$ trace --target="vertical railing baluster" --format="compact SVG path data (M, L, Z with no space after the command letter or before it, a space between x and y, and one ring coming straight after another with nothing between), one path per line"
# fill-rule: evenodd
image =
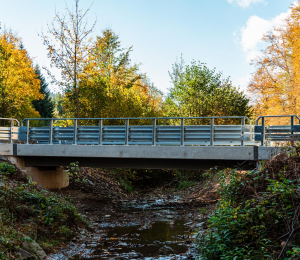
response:
M181 127L180 132L181 136L180 141L181 139L181 146L184 146L184 120L185 119L181 118Z
M214 118L211 118L210 123L210 146L214 146Z
M291 143L293 147L294 145L294 116L291 116Z
M49 144L51 144L52 146L53 142L53 120L51 119L49 123Z
M13 132L14 122L15 121L11 120L10 134L10 143L14 142L13 141Z
M26 123L26 144L29 144L29 130L30 132L29 124L29 120L27 120Z
M245 124L245 118L242 118L241 121L241 146L244 146L244 133L243 129Z
M128 145L128 141L129 137L128 139L129 133L129 119L126 119L125 126L125 145Z
M261 146L264 146L265 140L265 119L266 118L262 117L262 137Z
M103 124L102 119L100 119L99 122L99 140L98 145L102 145L102 122Z
M153 119L153 126L152 141L152 145L155 146L156 144L156 119Z
M77 143L77 131L78 123L76 118L74 121L74 129L73 144L76 145Z

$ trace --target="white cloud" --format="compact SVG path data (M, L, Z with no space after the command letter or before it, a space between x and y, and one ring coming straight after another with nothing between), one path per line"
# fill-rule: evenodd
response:
M236 43L241 46L244 52L245 60L249 62L261 55L261 49L265 49L266 45L262 40L263 36L269 31L270 31L275 27L281 24L288 16L290 13L290 9L286 12L282 13L275 17L271 19L267 20L262 18L255 15L250 17L246 23L247 24L238 31L234 32L234 38ZM238 78L234 81L235 85L240 87L245 92L250 80L251 75L245 75L245 76ZM230 2L234 2L236 0L227 0ZM252 2L244 0L239 2ZM293 3L297 5L297 2Z
M243 77L241 77L236 79L234 83L236 83L234 84L240 88L240 90L245 91L246 91L246 89L250 81L251 75L247 75Z
M255 15L249 18L247 22L246 26L241 29L242 34L241 35L241 44L243 48L244 51L250 51L254 49L255 49L256 45L260 42L263 36L267 31L271 30L273 26L272 26L271 22L263 19Z
M260 55L260 49L263 45L262 39L264 35L275 27L283 23L284 19L288 16L290 11L282 13L275 17L269 20L266 20L255 15L250 17L247 22L245 26L241 28L240 33L238 41L241 45L243 50L245 53L245 59L249 62L259 55ZM233 34L236 36L236 33Z
M262 3L266 1L264 0L226 0L230 3L233 4L235 3L244 8L248 7L252 4L258 3Z

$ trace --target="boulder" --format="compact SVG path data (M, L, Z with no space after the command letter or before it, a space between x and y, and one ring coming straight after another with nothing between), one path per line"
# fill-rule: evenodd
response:
M20 259L24 260L27 259L25 260L30 259L34 259L34 256L25 250L20 248L19 251Z
M22 243L22 248L32 253L38 257L38 259L43 260L41 259L46 259L47 256L43 249L42 249L38 243L33 240L28 236L23 234L23 237L27 240Z

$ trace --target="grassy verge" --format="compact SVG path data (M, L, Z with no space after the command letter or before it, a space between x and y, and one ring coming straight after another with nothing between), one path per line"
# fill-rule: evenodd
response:
M52 247L61 245L65 241L73 237L79 227L85 227L88 225L86 221L77 211L75 207L60 196L45 190L39 187L34 183L29 182L25 177L19 177L23 174L18 170L4 162L0 164L0 259L18 259L18 255L19 249L23 247L23 243L31 239L37 242L44 249L49 251Z
M245 172L238 172L234 170L227 170L218 173L221 186L220 193L221 198L214 212L209 218L208 222L209 228L204 234L198 235L199 249L203 259L231 259L300 259L300 164L300 158L299 154L290 154L284 153L265 163L261 169Z

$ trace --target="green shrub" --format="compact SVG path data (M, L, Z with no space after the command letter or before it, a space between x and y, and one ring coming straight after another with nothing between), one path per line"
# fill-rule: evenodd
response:
M74 236L78 227L87 227L88 223L77 211L75 207L61 196L38 188L35 183L28 182L28 183L13 181L5 176L0 174L0 179L4 180L0 186L0 259L13 259L13 252L21 245L24 240L24 233L40 243L59 245L64 241L68 240ZM3 162L0 166L0 172L3 174L13 174L15 171L14 167Z
M195 185L195 181L191 180L192 181L180 181L178 185L178 189L184 189L192 186Z
M277 259L280 255L286 257L283 259L298 259L293 257L299 254L300 237L298 233L291 234L291 230L298 227L300 212L299 205L300 199L298 193L300 189L300 168L294 165L299 165L300 157L283 154L264 165L262 169L245 172L240 172L233 170L222 171L218 173L221 187L220 192L221 199L218 204L215 211L208 220L209 230L199 238L199 249L203 259ZM290 234L292 235L285 248L283 248L284 243L288 238Z
M5 174L9 175L15 173L15 166L7 164L6 162L2 162L1 164L0 162L0 174Z

